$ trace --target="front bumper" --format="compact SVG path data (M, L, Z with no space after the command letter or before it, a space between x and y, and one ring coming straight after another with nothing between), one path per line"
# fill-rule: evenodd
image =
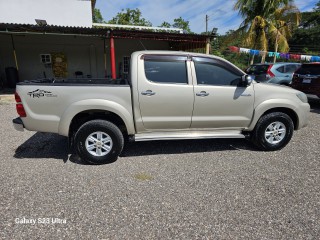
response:
M24 131L24 125L20 117L16 118L12 120L14 128L16 129L14 130L20 131Z
M301 105L300 110L298 113L299 120L299 124L297 128L297 130L305 127L308 125L309 118L310 112L310 105L307 103L305 103Z

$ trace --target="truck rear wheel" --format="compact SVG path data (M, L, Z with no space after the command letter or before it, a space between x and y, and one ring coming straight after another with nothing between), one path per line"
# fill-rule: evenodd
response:
M115 162L123 149L124 139L122 134L118 127L112 123L104 120L91 120L82 125L77 132L75 136L75 145L76 151L82 160L87 162L91 164L103 164Z
M253 143L258 147L263 150L268 151L272 151L279 150L286 146L291 139L293 134L294 126L292 119L286 114L281 112L274 112L265 115L260 118L256 125L251 138Z

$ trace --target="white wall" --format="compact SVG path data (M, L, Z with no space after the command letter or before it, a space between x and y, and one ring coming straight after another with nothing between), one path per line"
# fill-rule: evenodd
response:
M34 24L36 24L35 19L39 19L46 20L48 25L70 26L83 27L92 27L92 21L91 0L5 0L0 0L0 7L1 11L0 16L0 23Z

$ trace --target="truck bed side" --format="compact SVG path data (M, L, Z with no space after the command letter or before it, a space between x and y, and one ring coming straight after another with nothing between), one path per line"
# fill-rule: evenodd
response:
M74 117L81 112L92 111L110 112L119 116L125 124L129 134L134 134L134 126L132 114L131 91L129 85L106 84L98 81L93 84L89 82L57 82L53 83L42 81L44 82L25 82L17 84L17 92L22 99L22 103L25 109L27 116L22 118L23 124L27 130L57 133L61 135L68 136L70 123Z

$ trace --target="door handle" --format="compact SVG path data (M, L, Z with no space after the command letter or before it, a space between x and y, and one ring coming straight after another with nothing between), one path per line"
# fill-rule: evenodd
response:
M153 90L147 90L140 93L143 95L151 96L157 94L154 92L151 91Z
M210 94L205 91L201 91L200 93L196 93L196 96L203 96L201 97L207 96Z

